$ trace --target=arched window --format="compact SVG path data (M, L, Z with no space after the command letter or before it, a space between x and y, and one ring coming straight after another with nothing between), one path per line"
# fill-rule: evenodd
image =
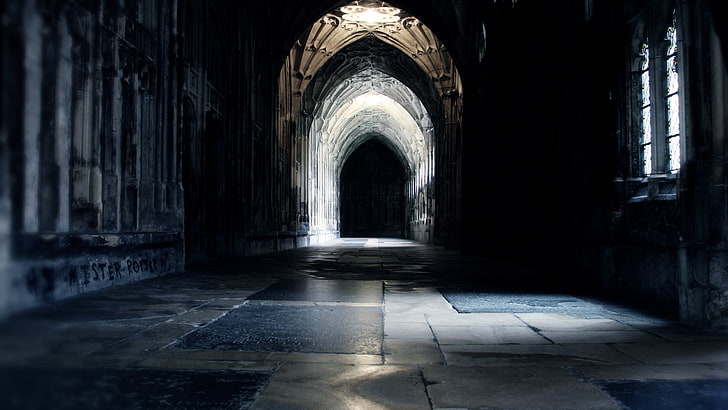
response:
M642 44L641 51L640 82L641 113L640 118L641 128L640 143L640 156L643 175L648 175L652 173L652 141L651 110L652 110L650 93L651 93L650 81L649 46L647 42Z
M665 69L666 85L665 105L666 115L667 172L677 172L680 168L680 106L679 102L678 55L678 49L676 23L674 12L672 24L667 30L665 38L668 44L666 55L666 65Z
M634 112L639 129L633 146L640 151L633 153L638 161L632 172L634 177L646 177L657 174L674 174L679 171L681 162L681 147L679 85L678 37L675 13L674 10L669 25L656 33L645 33L645 40L641 43L638 52L638 64L636 72L638 85L634 106L640 110Z

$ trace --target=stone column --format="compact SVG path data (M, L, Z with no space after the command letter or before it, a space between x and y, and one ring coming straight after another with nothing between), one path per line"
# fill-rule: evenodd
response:
M728 169L726 161L728 151L726 122L728 118L728 73L722 53L721 44L705 2L698 1L681 6L682 55L684 100L685 132L684 162L680 177L681 239L678 286L681 319L688 323L723 328L728 327L728 207Z

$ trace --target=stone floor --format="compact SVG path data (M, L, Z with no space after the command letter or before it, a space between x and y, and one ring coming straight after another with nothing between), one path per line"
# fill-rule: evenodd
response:
M201 266L179 273L53 303L15 315L0 324L0 409L250 408L255 409L667 409L728 409L728 335L700 331L627 307L574 294L554 292L539 282L539 273L507 264L493 263L402 240L350 238L319 246L252 258L242 263Z

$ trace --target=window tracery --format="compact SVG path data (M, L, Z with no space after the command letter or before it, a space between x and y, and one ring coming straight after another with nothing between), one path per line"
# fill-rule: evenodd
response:
M639 43L637 66L635 72L637 76L637 89L635 97L635 105L638 110L633 112L639 126L633 129L637 135L635 145L637 152L633 153L636 162L632 172L634 177L647 177L658 174L675 174L680 171L681 157L681 135L680 128L681 118L679 86L679 46L675 11L673 11L669 26L657 30L657 35L653 37L654 31L646 33L644 40Z
M641 151L640 155L642 166L642 171L644 175L648 175L652 173L652 138L651 113L652 107L650 94L651 90L650 84L649 47L648 43L642 44L641 60L640 88L641 94L641 114L640 118L641 124L641 139L640 143Z
M680 168L680 112L678 66L678 50L677 33L674 14L672 24L667 30L666 39L668 42L665 71L666 75L666 95L665 99L666 107L666 134L668 154L668 160L667 172L677 172Z

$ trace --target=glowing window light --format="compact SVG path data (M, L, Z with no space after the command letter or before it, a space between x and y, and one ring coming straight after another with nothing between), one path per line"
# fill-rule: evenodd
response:
M348 5L340 8L341 12L344 13L342 17L344 20L367 24L392 23L396 22L400 20L398 14L402 11L397 8L387 6L377 7L367 7L356 5Z
M641 73L640 77L641 83L641 100L642 105L641 112L641 129L642 165L642 170L644 175L648 175L652 173L652 149L651 104L650 91L649 48L646 42L642 46L642 52Z
M675 15L673 11L673 20L672 25L667 30L665 38L669 44L666 54L666 65L665 69L666 77L666 115L667 121L666 126L667 130L666 132L668 151L668 162L667 167L669 172L675 172L679 171L681 163L680 150L680 120L679 89L678 71L679 67L678 62L678 47Z

